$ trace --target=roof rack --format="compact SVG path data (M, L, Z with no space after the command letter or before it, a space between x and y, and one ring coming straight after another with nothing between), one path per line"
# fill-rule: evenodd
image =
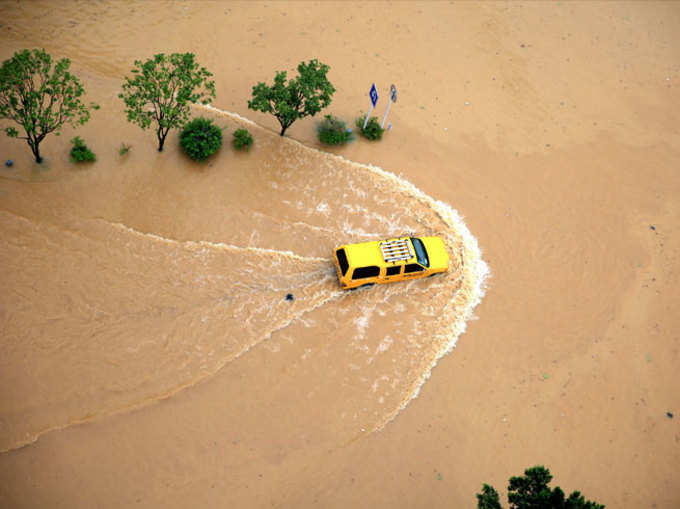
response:
M413 254L410 243L408 239L397 239L393 240L380 242L380 249L385 262L395 262L400 260L404 260L412 258Z

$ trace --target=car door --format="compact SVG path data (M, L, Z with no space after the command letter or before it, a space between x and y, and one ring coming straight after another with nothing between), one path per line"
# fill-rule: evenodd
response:
M397 265L393 266L389 266L385 268L385 274L383 278L385 282L399 281L402 277L402 273L403 265Z
M404 265L404 279L411 278L415 278L422 277L426 270L421 264L414 263Z
M376 282L380 274L380 268L377 266L365 266L355 268L352 273L352 282L355 283L367 284Z

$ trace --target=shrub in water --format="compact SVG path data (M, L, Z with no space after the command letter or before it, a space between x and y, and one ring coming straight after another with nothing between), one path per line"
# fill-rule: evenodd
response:
M370 140L380 140L385 129L381 127L378 121L377 117L371 117L365 127L364 129L363 125L366 117L360 117L356 119L356 125L360 131L363 136Z
M233 144L236 149L241 150L248 150L253 142L253 138L247 129L241 128L234 132Z
M221 147L222 141L222 130L218 127L212 124L212 120L200 117L191 121L185 125L180 134L180 145L184 151L191 159L200 161L204 160L213 154Z
M75 138L71 140L73 144L70 154L73 161L78 162L92 162L96 161L96 157L94 153L88 148L84 142L80 137L76 136Z
M328 145L339 145L344 144L351 140L352 136L352 131L346 127L346 123L342 120L331 115L326 115L323 121L320 122L317 128L317 133L319 141Z

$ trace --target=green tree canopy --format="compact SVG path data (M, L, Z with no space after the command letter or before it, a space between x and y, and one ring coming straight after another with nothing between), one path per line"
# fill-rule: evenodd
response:
M12 58L3 62L0 72L0 118L12 120L23 129L25 136L21 136L16 127L8 127L4 129L8 136L26 140L37 162L43 161L39 149L39 145L47 135L53 132L59 135L64 124L74 126L83 124L90 119L90 109L99 109L93 102L87 107L80 99L85 91L77 77L69 72L70 60L66 58L60 59L52 69L52 57L43 49L17 51Z
M262 82L254 86L252 92L252 100L248 101L248 107L253 110L274 114L281 126L280 136L283 136L287 128L300 118L307 116L313 116L329 105L335 89L326 76L330 67L314 59L306 63L302 62L297 66L298 76L286 82L287 71L277 71L275 76L273 85L269 86Z
M558 486L552 491L548 485L552 481L552 476L547 468L539 465L525 470L524 476L514 476L510 478L508 489L508 500L510 509L605 509L605 506L593 501L588 501L576 490L566 499L563 490ZM477 494L478 504L477 509L502 509L497 491L491 486L484 484L481 494Z
M491 486L487 484L483 484L482 493L476 495L478 500L478 509L502 509L500 502L499 496L496 490Z
M162 152L165 139L170 129L182 127L189 120L190 104L199 102L207 105L215 96L215 82L208 80L212 75L206 68L200 67L192 53L174 53L168 56L161 53L143 62L138 60L134 62L135 68L131 70L133 77L126 77L119 97L125 101L127 120L145 129L154 124L159 144L158 150Z

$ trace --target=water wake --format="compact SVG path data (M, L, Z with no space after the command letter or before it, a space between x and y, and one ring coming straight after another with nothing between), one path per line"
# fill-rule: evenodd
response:
M450 251L458 256L461 285L453 300L445 305L445 315L452 317L452 320L443 325L437 336L440 347L429 363L426 370L413 382L406 395L394 410L386 414L383 420L374 426L372 430L380 430L398 415L419 392L421 387L426 381L439 360L453 349L459 337L465 331L467 321L473 317L474 310L481 301L485 293L487 279L490 273L488 265L484 261L478 243L457 211L448 204L430 197L410 182L375 165L351 161L341 156L320 151L289 138L283 138L285 142L296 146L303 150L322 154L325 158L336 161L371 174L386 186L417 200L424 205L426 210L431 210L442 220L446 227L436 232L443 236ZM211 105L199 107L261 129L257 124L235 113L219 109Z
M211 378L254 347L272 342L272 352L305 346L302 358L311 359L316 351L316 369L298 373L307 386L320 387L314 408L326 407L330 425L375 432L391 421L417 394L439 359L453 348L483 296L489 271L476 241L457 212L447 204L431 198L408 181L376 166L354 162L278 136L237 114L202 105L205 110L259 130L267 147L257 171L277 173L259 175L258 182L270 182L281 204L275 213L270 211L271 202L246 197L244 215L256 225L233 233L234 242L176 239L103 218L93 220L69 219L69 228L17 218L10 213L0 214L0 234L11 241L0 251L0 262L7 268L6 291L0 299L0 323L7 339L1 346L0 383L14 389L0 404L0 452L32 443L43 434L103 417L124 413L150 405ZM339 290L329 255L335 244L396 235L406 232L441 235L453 260L450 272L442 279L379 287L349 294ZM296 295L292 303L283 298L286 292ZM331 362L337 378L328 378ZM327 340L333 336L346 339L340 342Z

